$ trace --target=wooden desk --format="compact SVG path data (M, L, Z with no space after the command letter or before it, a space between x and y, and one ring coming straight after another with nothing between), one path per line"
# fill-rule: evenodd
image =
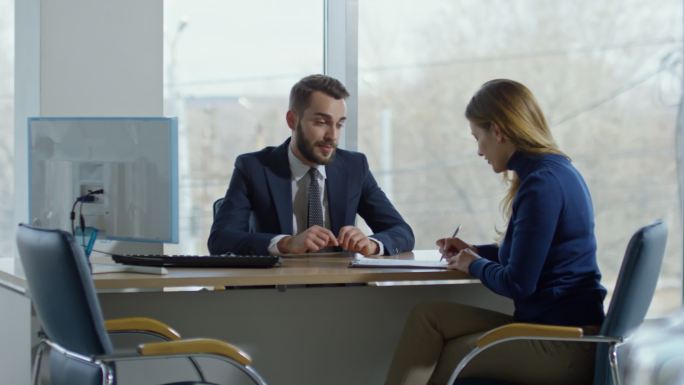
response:
M266 269L173 269L165 276L126 273L98 274L94 278L105 319L132 316L146 316L159 319L173 326L185 337L210 337L223 339L243 348L253 357L255 366L271 385L303 385L382 384L406 316L414 305L421 302L439 300L477 305L496 310L511 312L512 306L509 301L492 293L474 280L461 273L453 271L359 268L346 268L350 258L340 257L284 259L282 267ZM27 298L22 293L23 277L0 273L0 306L15 306L16 311L2 317L0 328L21 342L0 347L0 371L20 371L13 383L28 383L31 344L35 342L37 323L31 316ZM157 369L151 360L140 364L125 363L118 366L121 384L145 384L153 379L163 382L157 375L161 373L192 372L187 362L161 363ZM232 378L233 374L211 365L209 374L223 378ZM116 346L127 345L130 341L114 340Z
M123 289L154 289L196 287L259 286L353 284L419 282L432 281L455 281L452 283L474 283L478 282L462 272L431 269L381 268L347 268L353 257L343 254L318 257L283 257L279 267L260 269L194 268L169 268L169 275L160 275L129 273L94 274L95 287L100 290ZM429 252L421 251L421 258L439 259L439 254L435 251ZM414 253L411 252L392 257L400 259L414 259Z

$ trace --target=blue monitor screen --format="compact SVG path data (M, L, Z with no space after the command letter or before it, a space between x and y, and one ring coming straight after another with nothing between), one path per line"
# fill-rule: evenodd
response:
M83 218L86 226L98 229L98 238L104 239L178 243L178 178L177 155L177 122L176 118L150 117L36 117L28 119L29 209L30 222L37 226L70 230L73 226L70 213L76 212L76 226L80 226L79 213ZM102 189L102 194L93 195L87 201L74 205L77 197Z

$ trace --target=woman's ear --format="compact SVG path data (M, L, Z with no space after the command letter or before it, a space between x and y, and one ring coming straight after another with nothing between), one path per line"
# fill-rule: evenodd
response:
M505 137L501 129L497 124L492 122L490 128L494 135L498 143L502 143L505 142Z

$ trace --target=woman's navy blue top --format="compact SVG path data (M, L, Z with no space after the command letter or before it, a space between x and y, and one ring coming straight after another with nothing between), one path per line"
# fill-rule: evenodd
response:
M471 275L480 279L485 286L499 294L513 299L515 306L514 318L518 321L560 325L584 326L601 324L604 318L603 301L607 291L600 284L601 275L596 261L596 241L594 233L594 214L589 191L582 177L565 156L552 154L532 155L518 151L513 154L508 163L508 168L516 173L520 179L520 185L512 203L512 212L504 238L499 247L495 245L476 245L481 258L471 264L469 270Z

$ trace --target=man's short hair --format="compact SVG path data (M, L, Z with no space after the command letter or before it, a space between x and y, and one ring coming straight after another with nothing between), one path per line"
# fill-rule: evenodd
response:
M318 74L305 77L295 84L291 89L289 103L289 109L300 114L310 105L311 94L315 91L321 92L337 100L349 97L349 93L343 84L337 79L325 75Z

